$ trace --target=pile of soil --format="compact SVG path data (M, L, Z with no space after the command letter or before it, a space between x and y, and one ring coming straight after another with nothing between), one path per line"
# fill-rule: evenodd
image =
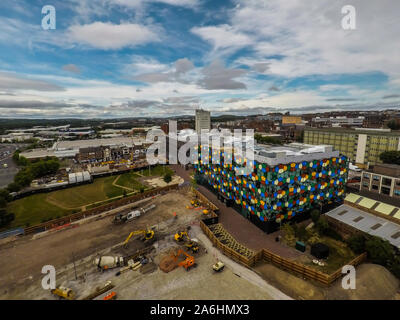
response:
M172 271L178 267L178 263L172 256L168 255L162 258L160 262L159 267L162 271L167 273L171 271Z

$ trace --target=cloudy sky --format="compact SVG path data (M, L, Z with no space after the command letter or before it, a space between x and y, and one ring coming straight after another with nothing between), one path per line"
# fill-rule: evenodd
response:
M0 117L78 117L87 118L98 117L111 118L194 114L194 109L200 106L217 114L251 114L290 110L294 113L311 112L315 111L400 108L400 51L399 26L400 0L256 0L1 0L0 5ZM352 4L356 10L356 30L342 29L342 6ZM56 10L56 30L43 30L41 23L44 16L41 12L44 5L53 5Z

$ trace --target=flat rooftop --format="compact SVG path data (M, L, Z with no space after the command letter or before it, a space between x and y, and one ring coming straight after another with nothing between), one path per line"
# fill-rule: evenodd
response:
M145 141L144 139L140 139L128 137L112 137L114 138L94 139L84 140L64 141L60 141L55 143L53 147L53 150L78 149L81 148L93 147L104 146L113 146L124 145L130 147L136 145L142 145Z

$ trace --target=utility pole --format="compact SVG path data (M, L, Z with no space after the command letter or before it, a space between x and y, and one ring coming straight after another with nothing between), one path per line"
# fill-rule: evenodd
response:
M75 258L74 251L72 254L74 268L75 278L76 281L77 279L77 274L76 269Z

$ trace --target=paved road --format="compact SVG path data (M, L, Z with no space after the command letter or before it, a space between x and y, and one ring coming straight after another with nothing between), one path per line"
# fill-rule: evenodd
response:
M271 234L267 234L260 229L255 225L232 208L219 201L216 195L203 186L198 186L199 191L205 195L209 200L219 207L219 221L224 227L237 241L251 249L258 251L259 250L265 248L283 257L290 259L294 259L302 254L301 253L283 244L275 242L275 238L280 232L276 232ZM186 181L190 181L190 171L187 171L179 165L171 165L171 168Z
M15 174L19 171L16 165L12 159L13 154L18 147L18 145L10 144L3 144L1 145L0 146L0 188L2 188L6 187L9 183L13 182ZM4 164L8 164L8 168L3 168ZM11 153L9 155L5 154L7 151Z

